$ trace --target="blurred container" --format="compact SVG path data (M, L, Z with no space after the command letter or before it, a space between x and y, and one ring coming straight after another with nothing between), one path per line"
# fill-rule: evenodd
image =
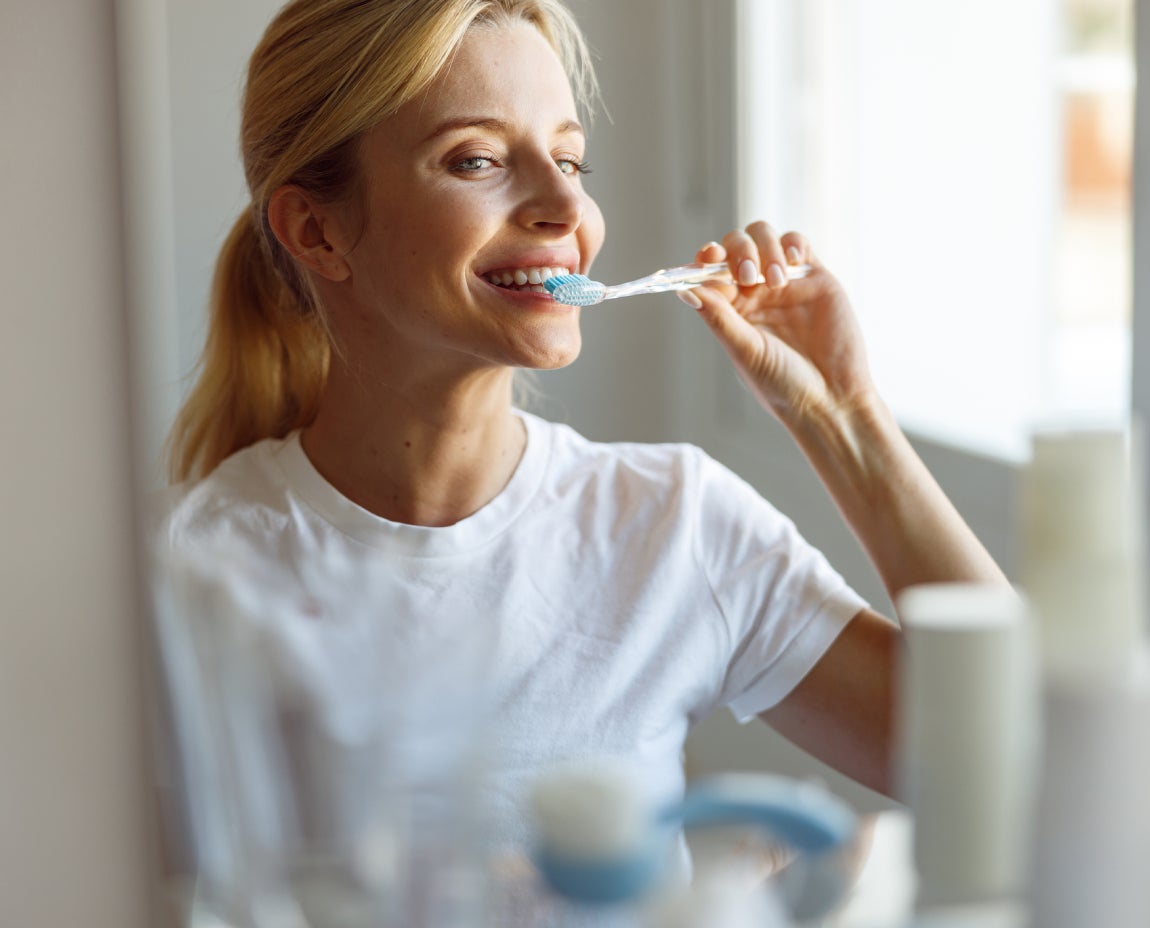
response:
M1032 461L1024 476L1022 579L1039 612L1042 643L1044 691L1044 764L1034 848L1033 917L1042 928L1073 928L1095 924L1115 928L1143 928L1150 923L1150 675L1147 664L1144 583L1144 523L1140 431L1136 429L1045 431L1034 435Z
M942 582L911 587L899 597L898 610L904 626L906 646L901 682L900 743L901 792L914 817L913 859L917 876L916 912L1017 903L1025 892L1037 754L1037 684L1032 626L1026 601L1010 587Z

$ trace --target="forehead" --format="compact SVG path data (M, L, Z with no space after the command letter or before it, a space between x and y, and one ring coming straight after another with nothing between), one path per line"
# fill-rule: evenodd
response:
M419 96L400 109L396 116L414 132L429 133L444 119L473 115L494 116L514 123L551 125L576 118L576 107L569 80L555 51L534 26L524 21L506 24L476 26L469 30L445 68Z

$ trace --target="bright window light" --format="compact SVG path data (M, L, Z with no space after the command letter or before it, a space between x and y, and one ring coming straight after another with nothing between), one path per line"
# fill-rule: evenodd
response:
M1032 425L1053 418L1110 418L1124 415L1129 405L1129 331L1131 296L1130 187L1133 144L1133 0L969 0L961 4L923 3L919 0L742 0L740 11L740 205L744 220L759 216L808 234L818 254L847 286L863 325L876 380L905 427L926 437L1011 459L1024 458Z

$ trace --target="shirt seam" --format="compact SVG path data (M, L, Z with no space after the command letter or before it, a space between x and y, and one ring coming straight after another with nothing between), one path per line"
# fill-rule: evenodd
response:
M831 590L808 612L806 619L788 639L776 657L754 675L749 684L744 687L742 692L734 696L729 703L732 707L748 694L760 687L764 678L783 662L803 641L812 631L817 629L818 620L833 611L837 616L837 610L828 609L828 604L841 602L845 604L852 597L841 595L851 589L848 584L842 583L837 587ZM830 638L832 642L840 635L845 627L863 606L851 604L852 613L843 621L837 623L839 627ZM786 694L764 709L756 710L754 715L776 705L785 699ZM814 668L813 664L799 677L799 681ZM793 685L788 693L794 689Z

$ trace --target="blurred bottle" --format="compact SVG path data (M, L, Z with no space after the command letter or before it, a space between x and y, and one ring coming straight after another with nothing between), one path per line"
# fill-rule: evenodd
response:
M1105 925L1109 928L1144 928L1150 924L1150 684L1145 626L1143 476L1137 430L1043 431L1033 436L1031 461L1023 476L1021 580L1039 615L1043 685L1043 768L1033 850L1032 923L1043 928L1079 928L1084 925Z
M898 609L907 639L900 686L899 747L900 792L913 814L913 857L916 879L914 926L1018 926L1024 923L1024 901L1038 749L1037 732L1038 694L1034 637L1028 604L1016 591L1004 585L937 583L910 587L899 596Z

